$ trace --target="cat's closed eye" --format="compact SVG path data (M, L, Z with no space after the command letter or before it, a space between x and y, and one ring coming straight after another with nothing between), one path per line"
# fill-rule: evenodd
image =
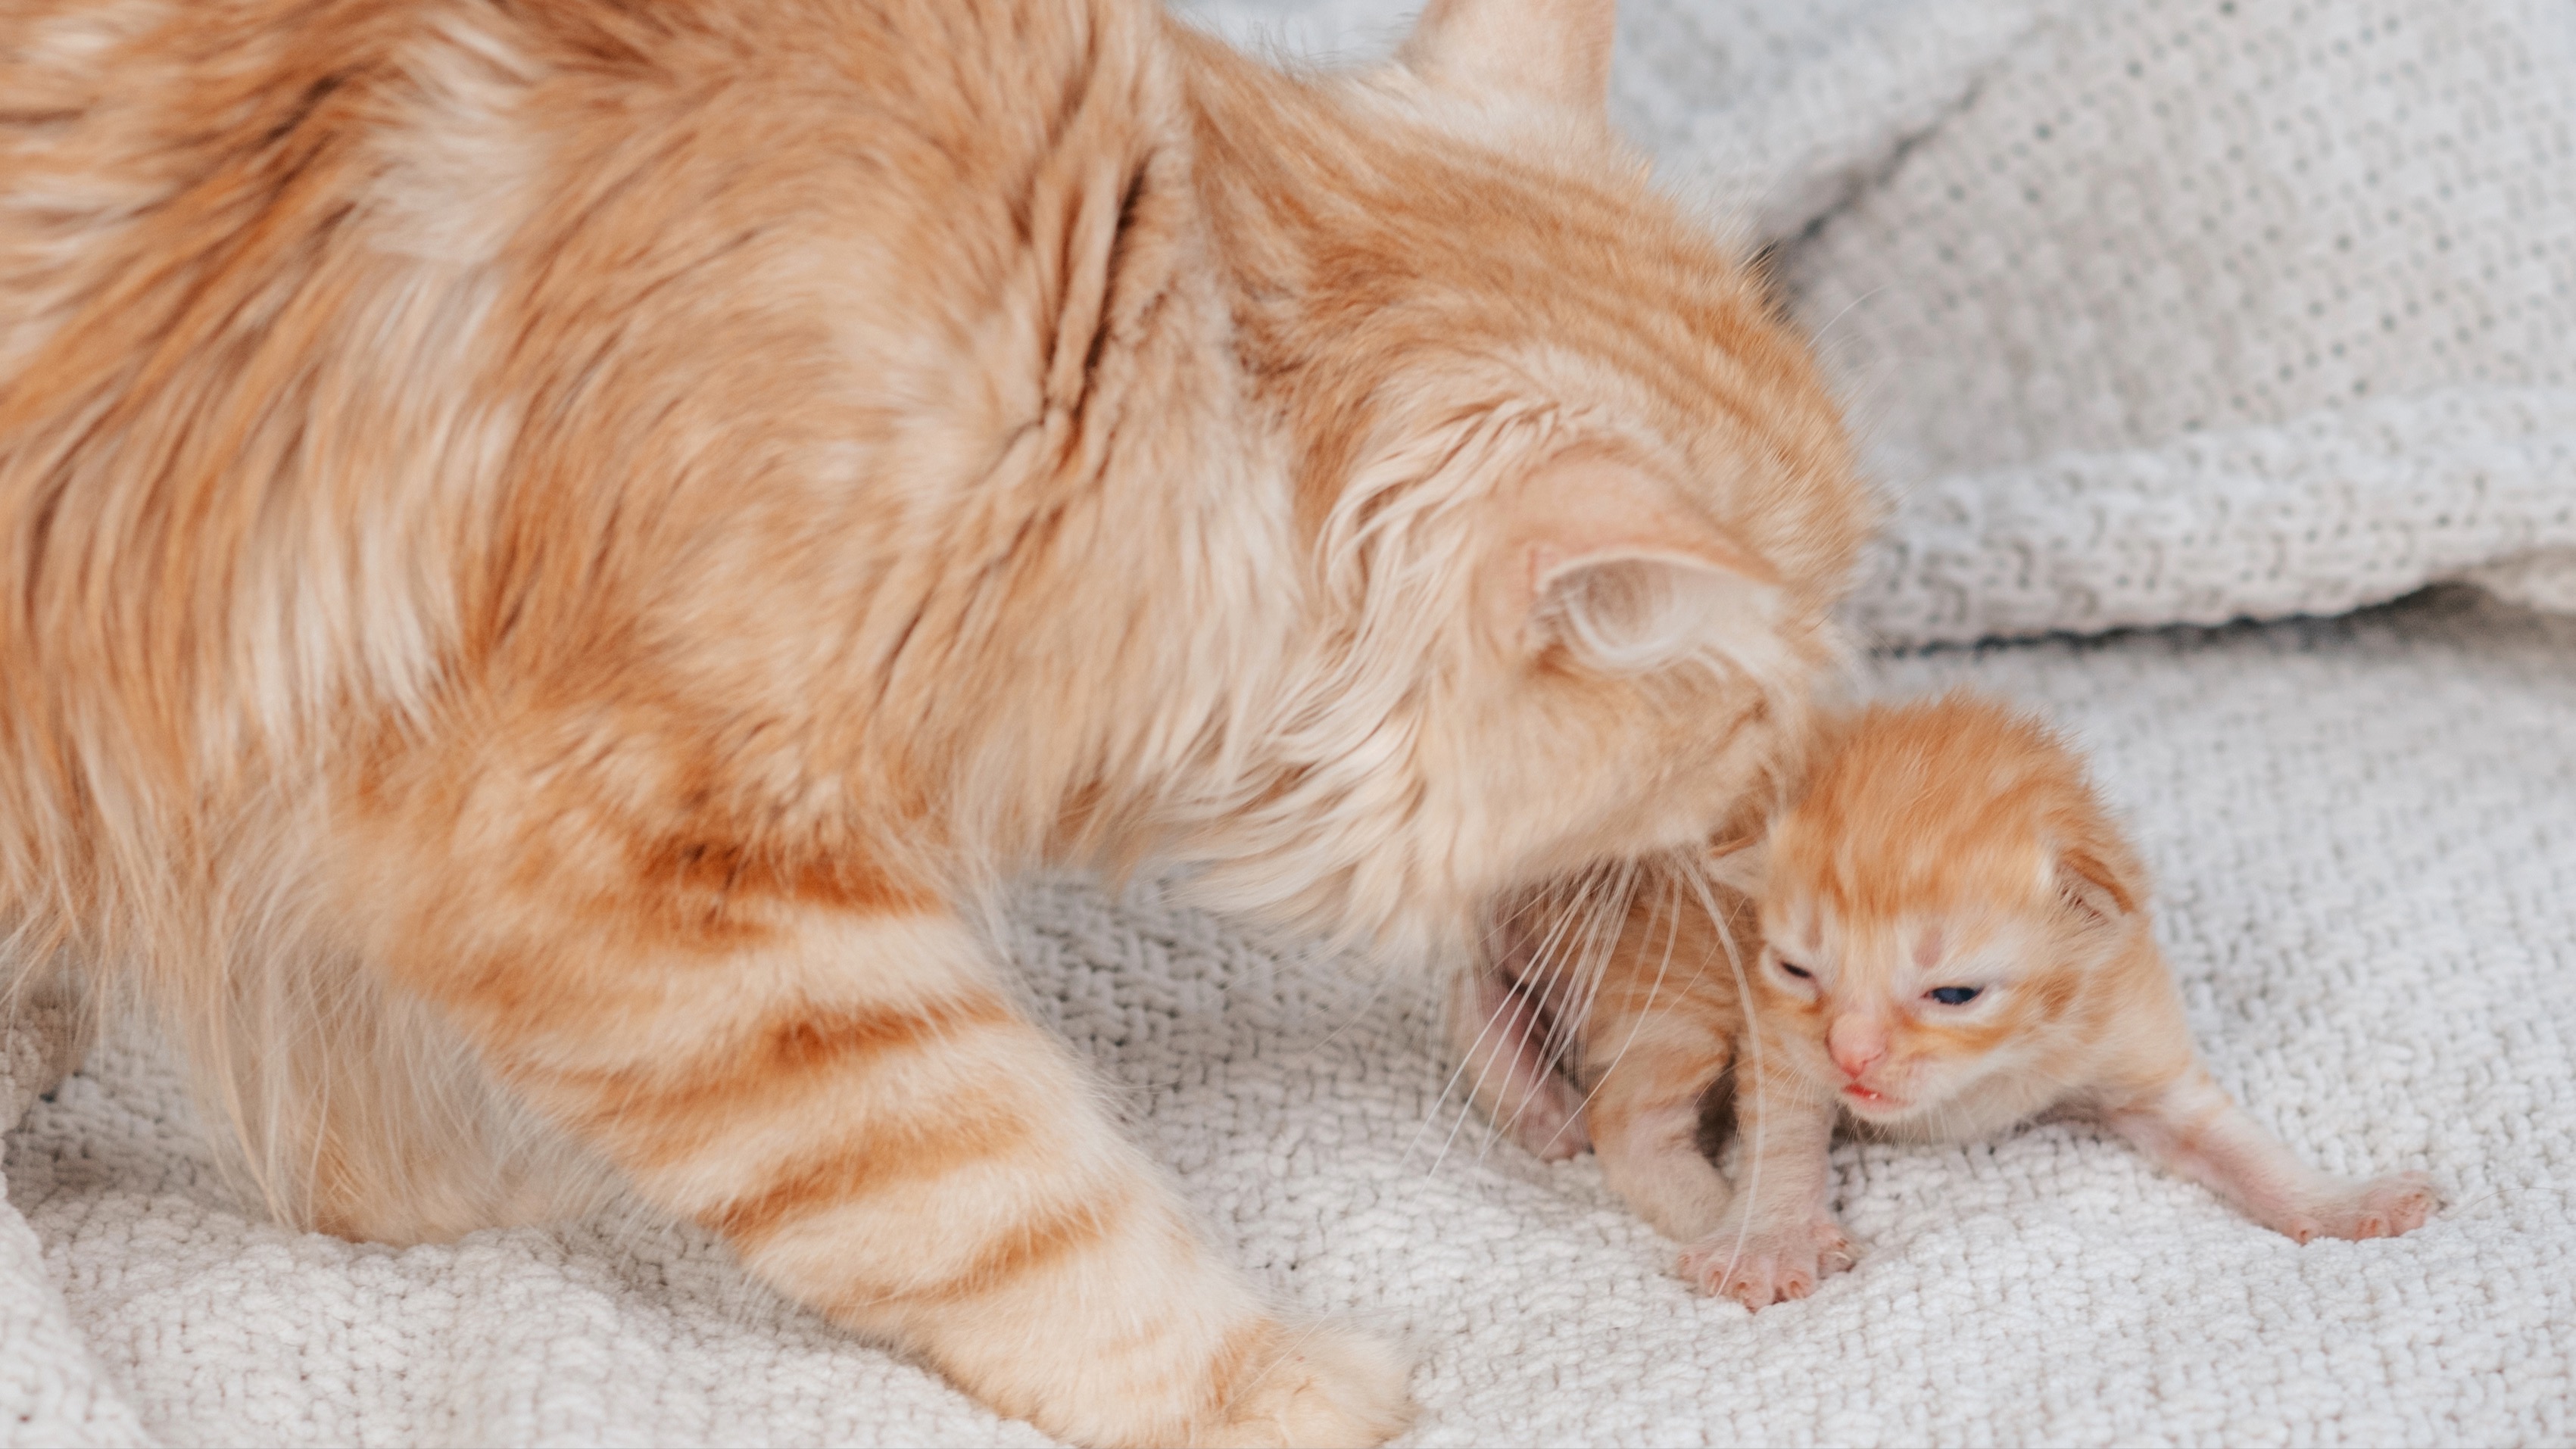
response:
M1783 958L1778 961L1778 965L1783 972L1791 977L1803 980L1812 979L1812 974L1807 970Z
M1925 994L1927 998L1940 1004L1954 1006L1963 1005L1971 1001L1981 994L1982 988L1959 986L1933 988Z

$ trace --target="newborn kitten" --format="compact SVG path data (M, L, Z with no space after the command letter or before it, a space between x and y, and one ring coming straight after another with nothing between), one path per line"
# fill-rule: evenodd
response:
M1757 841L1714 847L1704 866L1724 896L1681 878L1638 893L1587 1003L1547 984L1570 972L1536 969L1571 926L1546 914L1505 934L1504 970L1481 989L1530 1023L1580 1020L1562 1035L1607 1180L1662 1232L1690 1241L1680 1268L1691 1283L1757 1307L1800 1296L1854 1258L1828 1207L1827 1149L1836 1122L1904 1141L1976 1139L2049 1110L2089 1115L2263 1224L2298 1239L2391 1237L2423 1225L2439 1198L2420 1173L2349 1182L2308 1169L2225 1093L2195 1053L2175 983L2150 931L2145 871L2086 782L2079 758L2041 724L1993 702L1957 693L1930 702L1873 707L1830 725L1802 795ZM1534 1071L1547 1060L1543 1036L1524 1029L1517 1054L1494 1032L1481 1057L1507 1063L1480 1097L1521 1138L1560 1156L1580 1145L1571 1089ZM1701 1102L1731 1064L1742 1153L1732 1194L1694 1142Z

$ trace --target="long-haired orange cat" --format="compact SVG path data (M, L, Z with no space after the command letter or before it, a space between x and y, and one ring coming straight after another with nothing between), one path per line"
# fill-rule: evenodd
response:
M1459 1017L1482 1103L1523 1142L1549 1156L1595 1145L1607 1180L1656 1228L1686 1243L1683 1276L1755 1307L1803 1295L1854 1257L1829 1211L1827 1149L1837 1123L1904 1141L1974 1139L2051 1109L2096 1117L2164 1166L2211 1188L2258 1222L2299 1239L2393 1236L2421 1226L2439 1199L2418 1173L2350 1183L2306 1168L2224 1092L2197 1056L2171 972L2152 937L2145 872L2087 783L2080 759L2038 723L1989 700L1956 694L1824 721L1808 776L1763 833L1729 835L1712 858L1650 872L1598 944L1582 940L1596 892L1559 888L1531 897L1504 935L1513 944ZM1741 1145L1733 1183L1720 1176L1698 1143L1704 1106L1724 1080Z
M1396 1360L1344 1331L1292 1328L1205 1246L1162 1175L1116 1132L1077 1059L1020 1014L974 922L1000 876L1033 862L1191 861L1215 901L1411 960L1465 949L1479 902L1518 883L1704 836L1795 731L1868 513L1831 400L1748 274L1658 195L1604 121L1608 0L1437 0L1395 65L1297 78L1249 62L1133 0L5 0L0 27L0 898L25 971L61 967L173 1031L258 1191L288 1221L400 1241L553 1211L601 1176L724 1234L753 1273L847 1325L903 1344L1003 1411L1090 1443L1377 1441L1404 1418Z

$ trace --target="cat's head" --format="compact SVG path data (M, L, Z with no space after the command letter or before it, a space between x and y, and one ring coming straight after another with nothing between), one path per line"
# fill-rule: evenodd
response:
M1212 215L1238 274L1237 344L1285 436L1299 536L1308 546L1320 643L1286 747L1294 777L1261 806L1292 846L1271 860L1274 908L1397 947L1461 942L1496 893L1588 865L1697 841L1735 813L1804 726L1813 682L1841 656L1830 618L1876 511L1854 468L1837 402L1752 266L1651 184L1644 159L1614 135L1603 112L1613 7L1609 0L1439 0L1389 68L1263 88L1256 108L1212 80L1199 142Z
M1798 1072L1864 1122L1941 1134L1967 1092L2017 1074L2043 1071L2052 1052L2104 1025L2097 1017L2120 999L2105 978L2142 960L2127 948L2146 927L2144 871L2088 787L2080 759L2042 724L1990 701L1955 693L1932 702L1869 709L1831 726L1803 795L1756 843L1720 854L1712 868L1758 901L1764 947L1751 978L1766 1049L1788 1051Z

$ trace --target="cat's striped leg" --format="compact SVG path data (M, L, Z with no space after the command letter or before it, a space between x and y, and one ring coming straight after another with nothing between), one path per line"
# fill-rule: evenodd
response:
M783 911L769 925L646 941L631 927L602 941L530 933L550 913L535 909L504 939L422 941L409 972L465 1023L500 1078L617 1163L647 1198L720 1231L761 1278L844 1323L917 1351L992 1406L1080 1444L1377 1443L1405 1422L1404 1371L1394 1356L1347 1333L1281 1323L1234 1270L1207 1251L1166 1179L1118 1132L1072 1052L1014 1008L968 929L940 910Z

